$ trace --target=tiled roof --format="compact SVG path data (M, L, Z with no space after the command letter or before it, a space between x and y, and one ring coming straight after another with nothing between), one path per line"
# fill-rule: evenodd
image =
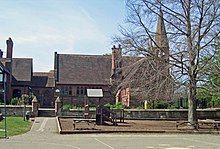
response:
M32 79L31 86L36 87L55 87L54 74L53 72L34 72L33 75Z
M58 54L58 79L57 84L95 84L108 85L111 74L111 56L95 55L84 55L64 54Z
M17 81L31 81L33 66L33 60L30 58L13 58L12 63L12 74Z
M32 58L13 58L12 61L12 72L13 80L16 81L23 82L27 82L31 81L33 65L33 61ZM5 66L6 61L7 61L9 60L5 58L3 58L1 59L0 60Z

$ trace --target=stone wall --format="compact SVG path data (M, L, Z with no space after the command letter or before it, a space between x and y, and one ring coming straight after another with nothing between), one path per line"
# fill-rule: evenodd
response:
M183 119L181 120L187 119L188 113L187 109L149 109L145 110L143 109L125 109L124 112L125 119L153 119L157 120L161 119L166 120L178 120ZM220 110L219 108L217 109L198 109L198 118L201 119L220 119ZM24 109L25 108L21 105L16 106L8 105L6 106L7 114L7 115L12 116L23 116ZM84 115L84 109L72 109L69 111L62 111L62 116L81 117L85 116ZM94 109L90 109L90 118L95 118L96 116L96 110ZM4 105L0 105L0 111L4 116ZM26 106L26 111L32 111L32 106Z
M188 110L186 109L149 109L145 110L141 109L125 109L124 116L125 114L125 119L170 119L170 120L180 119L184 120L187 119L188 115ZM199 109L197 110L198 118L201 119L220 119L220 109Z
M15 105L17 106L12 105L8 105L7 104L6 109L7 116L23 116L24 110L24 106L22 105ZM4 105L0 105L0 111L4 116ZM26 111L32 111L32 106L28 106L30 105L26 106Z
M125 119L141 119L164 120L186 120L188 115L188 113L187 109L146 109L148 110L140 109L125 109L124 112ZM201 119L220 119L220 109L198 109L198 118ZM83 117L84 111L83 109L71 109L70 111L62 112L62 116L68 116L79 117ZM90 109L90 116L91 118L95 118L96 111L94 110L96 109L92 109L91 111ZM117 115L119 115L118 113Z

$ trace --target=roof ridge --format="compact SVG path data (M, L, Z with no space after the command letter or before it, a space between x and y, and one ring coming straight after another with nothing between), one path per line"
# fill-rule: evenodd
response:
M22 59L33 60L33 58L25 57L14 57L16 58L13 57L12 59Z
M53 73L51 72L32 72L35 73Z
M90 54L92 55L88 54L59 54L58 52L58 55L65 55L78 56L99 56L108 57L112 55L96 55L98 54L94 55Z
M14 57L11 59L29 59L33 60L33 58L14 58ZM7 58L0 58L1 59L9 59Z

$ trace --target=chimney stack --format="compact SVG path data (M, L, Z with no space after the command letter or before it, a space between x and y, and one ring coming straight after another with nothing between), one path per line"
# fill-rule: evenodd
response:
M113 44L112 51L112 70L114 70L121 67L122 53L121 45L118 46L118 48L114 45Z
M13 46L13 42L11 38L10 37L8 38L10 39L6 40L7 48L7 53L6 58L8 58L12 59Z
M0 58L3 58L3 52L0 48Z
M110 83L113 84L117 85L116 81L117 83L120 79L121 81L122 75L122 49L120 45L117 47L114 45L113 44L112 51L112 70L110 79Z
M9 76L8 74L6 79L7 83L5 84L7 84L6 88L7 88L6 98L9 103L10 101L10 100L12 97L12 90L11 86L12 82L12 56L13 46L13 42L11 38L10 39L10 36L8 40L6 40L7 48L6 59L8 59L8 61L6 61L5 66L8 70L10 72Z

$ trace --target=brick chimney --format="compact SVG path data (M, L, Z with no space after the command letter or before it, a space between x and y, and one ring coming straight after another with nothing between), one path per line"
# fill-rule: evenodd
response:
M8 38L10 39L6 40L7 47L6 60L7 58L5 65L8 70L10 73L11 74L7 75L7 81L6 98L7 102L10 102L10 100L12 97L12 90L11 86L12 82L12 58L13 46L13 42L11 38L10 37Z
M3 52L0 48L0 58L3 58Z
M6 40L7 48L7 53L6 58L8 58L12 59L13 46L13 42L11 38L10 37L8 38L10 39Z
M121 68L122 52L122 50L120 45L119 44L118 48L114 45L113 44L112 51L112 70L114 70L118 68Z
M54 54L54 70L55 84L57 84L55 83L59 81L59 55L56 51Z
M118 81L118 79L121 79L121 75L122 59L122 50L120 44L117 48L114 44L113 46L112 49L112 70L111 74L110 83L113 84L113 82Z

